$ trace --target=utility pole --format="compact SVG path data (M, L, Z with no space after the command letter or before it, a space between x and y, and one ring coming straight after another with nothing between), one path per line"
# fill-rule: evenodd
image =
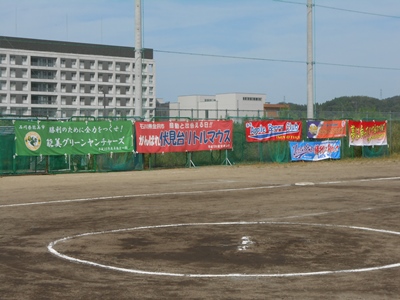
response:
M134 117L142 118L143 113L142 112L142 39L141 32L142 28L141 23L142 23L141 16L141 0L135 0L135 59L134 57L135 65L135 80L134 84L135 90L134 97L135 95L135 112Z
M307 3L307 119L314 119L313 97L314 99L313 90L313 68L314 64L313 57L313 33L312 20L313 20L312 16L313 0L308 0Z

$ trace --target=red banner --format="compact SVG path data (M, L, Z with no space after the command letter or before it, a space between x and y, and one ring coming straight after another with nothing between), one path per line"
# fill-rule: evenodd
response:
M349 120L349 145L358 146L387 145L387 121L355 121Z
M233 126L233 121L217 120L205 120L201 121L174 121L152 122L135 122L137 152L142 153L186 152L201 151L232 149L233 142L232 138Z
M249 142L276 141L297 141L301 139L302 129L302 121L269 120L264 120L262 121L248 121L245 123L246 135L246 141Z

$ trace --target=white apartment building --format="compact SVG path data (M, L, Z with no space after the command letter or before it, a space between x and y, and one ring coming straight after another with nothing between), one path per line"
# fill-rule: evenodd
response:
M73 116L135 116L135 111L135 48L125 47L43 40L10 37L0 36L0 115L47 116L53 118L69 118ZM150 120L153 116L156 105L155 65L152 49L144 49L142 55L142 97L143 117Z
M170 116L174 117L200 119L223 119L229 117L233 118L256 117L263 117L264 105L266 101L266 94L244 93L223 93L225 94L207 95L199 95L179 96L178 101L174 103L170 103Z

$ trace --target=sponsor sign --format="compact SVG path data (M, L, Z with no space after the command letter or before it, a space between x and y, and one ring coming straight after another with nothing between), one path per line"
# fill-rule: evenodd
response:
M186 152L203 151L231 149L233 144L233 120L204 120L202 121L173 121L151 122L135 122L137 152L142 153Z
M307 127L307 138L319 139L340 138L346 136L346 120L331 120L325 121L311 120L306 121Z
M340 154L341 140L327 140L325 141L317 141L289 142L291 158L292 161L317 161L327 159L340 159Z
M349 145L358 146L366 146L383 145L387 145L387 121L355 121L349 120Z
M100 121L80 122L76 121L72 122L46 121L15 121L16 147L16 154L22 156L53 155L78 154L96 154L126 152L133 152L133 147L132 122L128 121Z
M268 120L263 120L261 121L248 121L245 123L246 137L246 141L249 142L277 141L296 141L301 139L302 127L302 121Z

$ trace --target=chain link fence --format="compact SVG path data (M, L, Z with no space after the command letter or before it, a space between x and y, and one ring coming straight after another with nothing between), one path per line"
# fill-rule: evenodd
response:
M258 111L231 111L227 110L222 111L182 110L173 113L174 117L164 111L158 111L152 121L179 120L234 119L233 134L233 150L202 151L189 153L144 154L134 153L123 153L88 155L36 156L15 156L15 133L13 124L15 120L52 120L46 117L8 116L0 116L0 175L23 174L63 173L84 172L107 172L139 170L157 168L172 168L215 165L248 164L255 163L290 163L290 150L287 142L277 141L254 143L246 142L244 123L247 120L276 119L287 120L303 120L303 140L307 140L306 117L306 111L280 110L275 117L271 118L266 113ZM336 112L330 111L328 112L317 112L315 118L319 120L336 120L340 119L363 120L387 120L387 131L388 145L371 147L349 146L348 137L341 138L341 159L349 159L357 157L375 157L388 156L400 153L400 112ZM91 121L95 120L114 119L134 120L134 118L124 117L125 118L107 117L98 118L90 117L75 117L64 121L83 120ZM219 116L212 119L211 116Z

